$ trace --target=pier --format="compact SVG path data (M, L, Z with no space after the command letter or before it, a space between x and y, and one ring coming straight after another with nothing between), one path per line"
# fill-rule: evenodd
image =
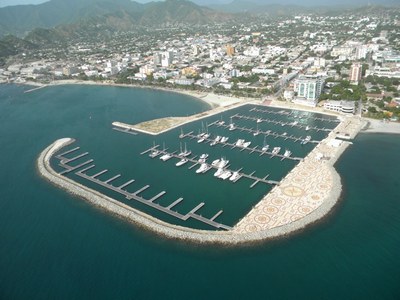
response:
M266 109L260 109L255 107L249 110L251 112L256 112L272 114L277 114L281 115L290 116L301 118L304 118L313 120L317 120L322 121L339 123L341 122L339 119L335 118L331 118L313 117L309 117L303 114L302 116L298 115L295 115L292 110L292 112L288 112L283 110L279 111L268 110Z
M250 133L256 133L261 134L267 136L271 136L275 138L281 138L285 140L289 139L294 141L295 142L301 142L305 140L305 138L301 137L297 137L292 135L288 136L287 134L280 134L276 132L272 132L271 130L264 131L260 130L255 130L251 128L250 128L235 126L235 130L238 130L242 132L244 131ZM214 126L222 127L228 129L229 129L230 125L220 124L221 125L216 125ZM317 144L321 141L315 140L310 140L309 143L313 143ZM223 143L218 142L218 143L223 144ZM196 137L197 139L197 136L193 136Z
M253 180L257 183L260 182L265 184L274 185L279 185L280 183L279 181L271 180L267 180L268 175L263 178L261 178L254 176L254 172L250 174L239 172L243 169L241 168L237 171L238 173L238 177L236 180L232 181L234 183L238 181L241 177L247 178L251 180ZM190 170L197 166L201 164L198 160L194 159L199 156L195 155L197 156L189 157L185 157L188 161L192 163L192 164L188 169ZM181 159L184 158L174 153L178 152L177 151L170 153L165 150L158 150L162 155L167 154L171 155L171 158ZM214 166L211 164L207 164L208 166L204 173L208 172L211 168L212 169L218 170L219 166ZM153 151L159 147L159 145L156 145L152 147L141 153L143 153L144 154ZM229 165L223 168L224 171L230 171L232 174L236 171L228 169ZM252 188L255 184L253 183L250 187ZM257 150L259 149L255 149L255 151ZM291 157L286 157L289 158ZM294 159L296 158L291 158Z
M230 230L233 228L232 227L219 223L215 219L223 213L222 209L210 219L202 216L196 213L206 204L202 202L195 207L186 214L182 214L176 211L171 210L184 200L181 197L165 207L155 202L157 200L164 196L167 192L163 191L148 199L143 198L140 194L144 191L151 187L150 185L146 185L132 193L125 190L125 188L136 180L132 179L117 187L112 185L111 182L122 176L121 174L115 175L104 181L96 178L108 172L107 169L98 172L91 176L84 173L96 166L93 164L82 169L81 168L93 162L93 158L75 166L69 166L68 163L83 157L90 153L86 152L67 160L64 155L76 151L80 148L78 147L56 156L60 160L59 164L64 170L59 173L59 175L64 175L74 171L76 175L87 180L124 196L128 200L134 200L160 211L184 221L188 220L190 218L195 219L201 222L217 229ZM156 146L143 153L153 150L159 146ZM175 157L177 155L171 154ZM161 151L161 152L165 153L167 152Z
M320 128L316 126L313 127L292 122L286 122L274 120L275 119L260 118L242 115L240 114L236 114L231 116L232 119L235 118L248 120L262 122L271 123L277 125L295 127L307 130L314 130L318 132L319 131L331 132L332 130L333 129L324 128Z
M262 151L264 150L257 148L260 146L256 146L252 148L251 147L247 147L239 146L234 143L222 142L218 142L216 143L222 145L222 147L229 146L231 147L231 149L237 148L241 151L245 151L245 150L250 152L250 154L255 152L259 154L260 156L265 155L269 155L271 159L273 157L278 157L280 158L298 161L302 161L304 159L299 157L285 156L281 154L275 154L269 151ZM198 139L198 136L191 133L180 135L180 137L183 138ZM206 143L210 143L215 140L214 139L208 138L203 140ZM288 136L284 136L288 138L294 139L294 137ZM305 140L302 138L295 138L298 140ZM147 152L152 151L152 147L151 149L145 151ZM273 134L268 134L273 136L275 135Z

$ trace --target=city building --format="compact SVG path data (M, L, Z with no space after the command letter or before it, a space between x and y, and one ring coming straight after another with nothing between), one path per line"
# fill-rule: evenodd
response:
M324 104L324 109L327 110L334 111L346 114L354 114L355 112L355 103L354 101L334 100L326 100Z
M361 80L362 72L362 65L358 63L354 63L351 68L350 73L350 82L354 84L359 84L357 83Z
M303 105L315 107L317 103L323 88L324 81L321 76L307 75L301 75L294 81L294 90L296 93L296 95L292 102Z

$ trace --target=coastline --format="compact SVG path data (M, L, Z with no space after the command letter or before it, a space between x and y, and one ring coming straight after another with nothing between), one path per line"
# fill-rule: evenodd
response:
M367 125L363 128L361 132L364 133L375 133L394 134L400 134L400 123L390 122L381 120L369 119L364 119L367 121Z

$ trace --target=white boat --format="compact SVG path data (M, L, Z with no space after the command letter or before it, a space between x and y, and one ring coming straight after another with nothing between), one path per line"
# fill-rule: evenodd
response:
M198 169L196 171L197 174L206 172L207 171L209 167L206 163L202 163Z
M204 142L205 138L203 137L202 137L198 139L197 143L201 143Z
M308 126L307 125L305 129L306 131L310 130L310 127Z
M226 136L222 137L220 142L223 143L227 142L229 138L230 137L224 137Z
M224 168L229 162L230 161L223 158L221 158L221 160L219 162L218 167L220 168Z
M268 151L269 147L268 143L267 145L266 145L262 147L262 151L264 152Z
M160 160L166 161L172 158L172 155L168 153L165 154L160 157Z
M218 177L224 180L229 179L227 178L231 177L232 173L230 171L226 171L224 172Z
M223 158L219 159L217 159L213 161L211 165L214 167L220 168L224 168L229 162L229 160L226 160Z
M303 144L303 145L308 143L309 141L310 143L311 137L312 136L306 136L305 140L304 138L303 141L302 140L301 144Z
M243 148L247 148L251 143L249 140L248 142L244 142L242 145Z
M298 124L298 121L295 121L291 123L291 125L292 127Z
M204 153L200 155L199 159L207 159L208 158L208 154L206 153Z
M252 134L254 135L252 136L256 136L260 134L260 131L258 130Z
M160 154L161 153L157 150L152 151L149 155L149 157L154 158Z
M280 152L281 148L282 147L274 147L271 153L274 155L276 155Z
M218 168L216 172L214 174L215 177L218 177L222 175L224 171L224 169L222 168Z
M190 155L191 153L191 151L186 149L188 148L187 147L185 142L185 147L183 151L181 147L181 152L177 155L181 157L186 157Z
M287 134L287 132L285 132L281 135L286 136Z
M240 175L238 171L234 171L236 172L233 172L231 177L229 179L230 181L235 182L241 178L243 176L241 175Z
M213 161L211 165L215 167L216 165L217 167L220 162L220 159L217 159Z
M210 136L210 134L208 133L204 134L203 137L204 139L208 139Z
M236 146L241 147L245 141L244 139L238 139L235 144Z
M291 151L286 149L284 155L284 157L290 157L292 153Z
M232 123L230 124L228 129L230 130L228 131L232 131L236 129L234 124Z
M210 144L210 146L214 146L215 145L221 140L221 136L217 136Z
M262 119L258 118L256 122L259 123L263 122L262 121Z
M177 165L175 166L179 166L178 167L183 165L188 162L188 159L184 158L183 158L175 164Z
M222 121L217 122L217 125L221 126L225 124L225 121L221 120Z

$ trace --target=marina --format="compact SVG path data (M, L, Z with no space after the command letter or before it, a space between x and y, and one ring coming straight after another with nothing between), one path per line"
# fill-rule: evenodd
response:
M306 125L299 124L297 121L289 122L278 121L273 119L262 118L258 118L239 114L236 114L230 117L233 119L235 118L239 119L243 119L248 120L255 121L258 123L257 124L262 122L271 123L277 125L281 125L282 127L286 126L295 127L307 130L323 131L329 132L333 130L326 128L321 128L314 126L314 127ZM258 130L254 130L250 131L258 134ZM317 140L316 143L318 143Z
M261 109L255 107L249 110L251 112L255 112L271 114L276 114L286 116L290 116L294 117L307 119L312 120L317 120L327 122L338 123L342 122L337 118L330 118L316 117L312 117L304 115L305 114L300 115L296 114L293 110L289 112L284 110L277 111L265 109Z
M235 171L228 169L229 165L227 165L222 167L223 171L232 173L231 174L237 173L237 177L230 181L234 183L238 181L241 177L247 178L254 181L250 188L254 187L259 182L266 184L273 185L279 185L279 181L272 180L268 180L269 175L262 178L254 176L255 171L250 174L241 173L242 168L237 171ZM197 173L205 173L212 169L218 170L220 167L216 164L210 163L212 164L202 163L195 159L198 156L191 157L186 157L187 160L193 164L187 169L192 169L200 165L200 166L205 165L203 170ZM158 151L160 154L167 155L167 154L177 159L181 159L182 157L174 153L169 153L164 150L159 150L159 145L155 145L141 153L143 155L149 153L154 153L154 151Z
M269 151L260 149L256 146L252 148L250 147L246 147L242 145L238 145L235 143L221 142L221 141L216 144L220 144L223 147L229 146L232 150L236 148L241 150L239 151L247 151L251 154L255 152L259 154L259 156L268 155L269 155L270 158L274 157L278 157L282 159L288 159L298 161L300 161L304 158L296 157L287 157L283 155L278 153L274 153ZM193 135L193 132L190 132L180 136L182 137L180 138L198 139L198 135ZM210 138L208 138L203 140L205 141L203 142L211 144L214 140ZM288 140L290 138L295 139L294 137L287 136ZM303 140L302 138L298 138L295 140L300 141L298 140Z
M98 185L125 196L126 199L130 200L134 200L167 214L177 218L183 221L185 221L191 218L218 229L227 230L231 230L231 227L217 222L216 219L224 212L221 209L210 218L207 218L197 213L206 203L202 202L195 207L186 214L182 214L176 211L172 210L174 208L183 201L183 198L179 198L167 206L163 206L155 202L157 200L164 196L168 192L162 191L149 199L146 199L139 195L151 187L150 185L146 185L132 193L125 190L125 188L136 180L132 179L119 186L112 185L111 182L121 177L121 173L113 176L108 179L103 181L97 178L105 174L109 171L106 169L100 171L90 176L85 173L89 170L95 168L94 164L80 170L79 169L93 162L93 158L76 166L70 166L69 163L89 154L88 152L81 154L69 159L64 156L68 154L76 151L80 148L77 147L56 156L59 161L59 166L65 169L58 174L60 175L64 175L74 171L76 175ZM167 155L165 154L170 154L164 151L160 151L160 154ZM178 157L177 155L170 153L171 157ZM154 150L154 147L148 150Z

